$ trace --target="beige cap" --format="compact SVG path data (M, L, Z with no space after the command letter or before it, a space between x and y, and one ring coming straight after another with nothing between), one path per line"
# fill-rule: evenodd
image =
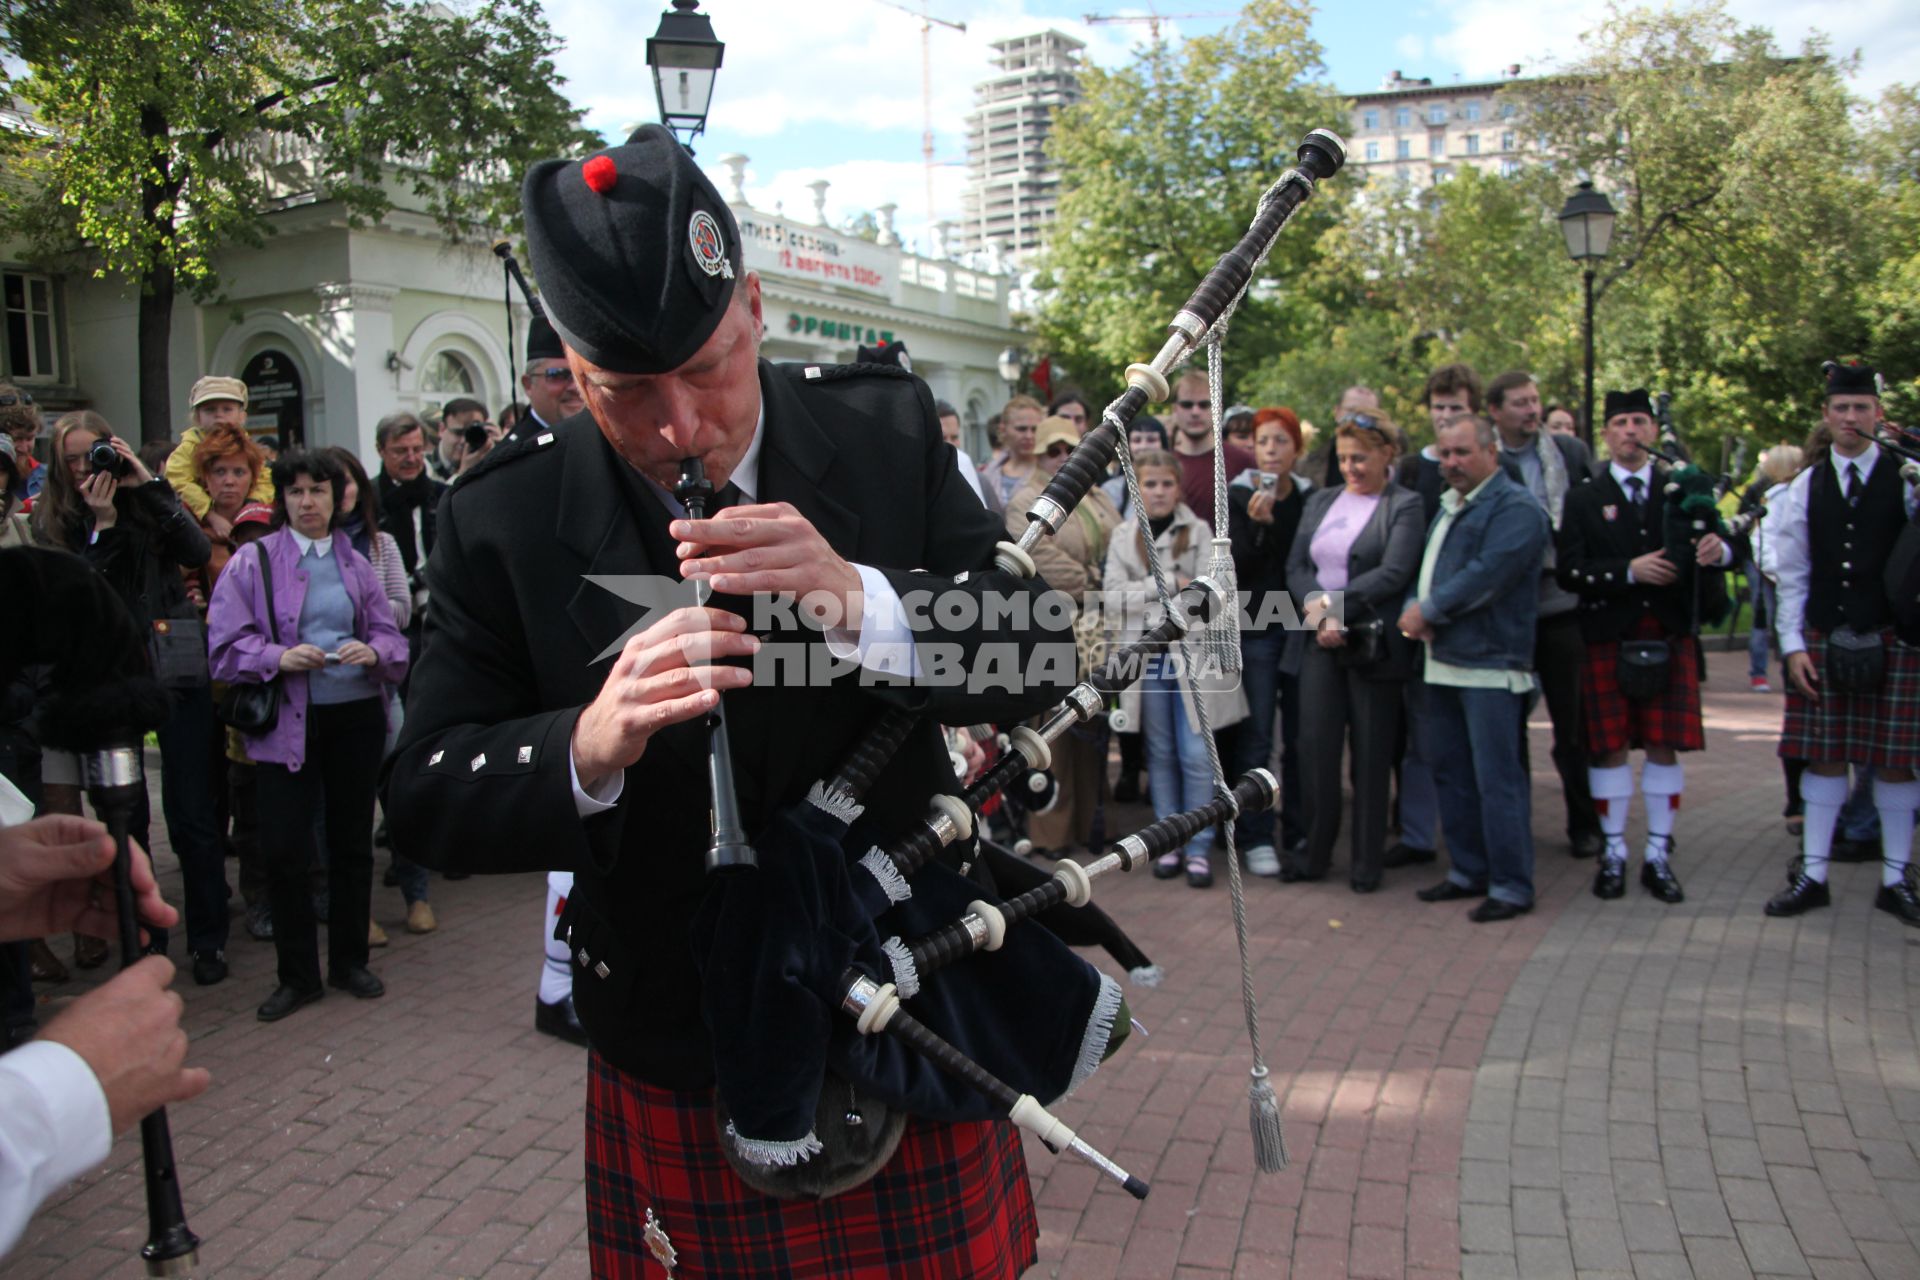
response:
M189 409L207 402L218 400L232 400L246 406L249 397L245 384L237 378L213 375L200 377L193 385L189 399Z
M1037 426L1034 447L1035 454L1045 455L1054 444L1061 443L1077 446L1081 438L1079 431L1071 421L1063 417L1054 416L1045 419Z

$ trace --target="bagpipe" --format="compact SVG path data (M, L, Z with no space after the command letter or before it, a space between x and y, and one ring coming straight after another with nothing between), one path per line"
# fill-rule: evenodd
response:
M1700 539L1712 533L1731 545L1733 539L1745 533L1764 515L1764 509L1738 515L1731 522L1722 518L1718 504L1733 483L1730 475L1712 473L1695 463L1676 429L1671 412L1672 394L1661 390L1653 395L1658 441L1649 446L1649 452L1669 465L1664 491L1663 534L1664 553L1688 584L1690 607L1690 633L1697 636L1704 626L1713 626L1724 620L1732 604L1723 576L1710 579L1717 587L1710 594L1705 590L1709 580L1695 560L1695 549Z
M1896 636L1908 645L1920 645L1920 515L1910 515L1889 557L1884 574L1883 583L1893 616ZM1874 436L1875 443L1901 460L1900 473L1909 486L1920 486L1920 435L1890 422L1881 422Z
M862 821L862 798L909 736L926 728L916 713L890 706L835 771L814 784L803 802L774 815L751 842L741 839L723 714L710 717L711 886L692 923L705 1018L712 1042L722 1150L746 1183L772 1195L818 1198L861 1184L892 1157L909 1115L952 1121L1010 1119L1056 1150L1069 1150L1140 1198L1148 1186L1083 1140L1047 1108L1081 1084L1127 1038L1131 1022L1120 986L1067 945L1089 916L1095 881L1149 862L1214 823L1227 824L1226 854L1253 1062L1249 1091L1256 1161L1265 1172L1285 1166L1278 1105L1260 1051L1240 873L1230 837L1234 817L1275 804L1277 782L1258 768L1229 785L1201 713L1217 794L1207 803L1123 837L1086 865L1066 858L1002 898L976 874L978 809L993 796L1049 768L1052 743L1072 727L1093 722L1154 656L1203 642L1224 644L1237 671L1238 613L1230 562L1174 591L1149 542L1160 613L1136 640L1113 651L1037 721L1008 730L1005 748L960 795L934 794L924 817L906 831L875 831ZM1298 146L1298 162L1265 191L1246 234L1214 266L1168 326L1169 335L1153 360L1126 368L1126 386L1036 499L1019 541L998 544L994 565L1017 580L1036 577L1031 548L1056 531L1116 461L1139 503L1127 438L1129 422L1150 403L1169 398L1168 376L1205 344L1216 382L1226 325L1287 220L1345 160L1341 139L1316 129ZM680 494L694 514L705 481L696 462L684 465Z

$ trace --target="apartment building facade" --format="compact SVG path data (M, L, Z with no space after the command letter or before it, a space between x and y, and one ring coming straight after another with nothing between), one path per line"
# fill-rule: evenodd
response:
M1079 72L1085 43L1053 29L993 43L997 74L975 86L975 108L967 117L968 180L962 196L962 218L955 228L952 249L962 253L984 252L992 244L1012 264L1039 248L1057 208L1061 176L1045 150L1056 112L1080 100Z
M1522 81L1516 64L1501 79L1468 83L1436 83L1429 78L1409 78L1394 70L1378 91L1354 95L1348 142L1348 166L1373 178L1395 179L1422 187L1444 180L1465 167L1507 175L1543 157L1536 139L1529 136L1511 96L1502 92Z

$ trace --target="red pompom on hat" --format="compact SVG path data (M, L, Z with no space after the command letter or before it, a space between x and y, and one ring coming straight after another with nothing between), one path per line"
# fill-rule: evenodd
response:
M582 176L587 186L596 193L604 196L612 191L617 181L618 173L614 162L608 155L600 154L590 158L583 163Z

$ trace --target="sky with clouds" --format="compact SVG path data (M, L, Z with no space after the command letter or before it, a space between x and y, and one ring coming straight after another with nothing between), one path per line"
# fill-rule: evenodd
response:
M720 179L717 157L734 152L748 156L746 191L751 204L806 219L812 214L810 182L827 179L827 217L836 222L864 210L895 202L902 236L925 243L920 0L902 0L912 13L876 0L805 4L787 0L703 0L725 50L706 133L696 144L699 159ZM1576 55L1579 35L1605 13L1593 0L1349 0L1319 9L1314 24L1331 84L1347 93L1374 89L1392 70L1443 80L1494 78L1510 63L1538 72ZM936 216L957 218L965 172L964 118L972 104L972 85L992 73L990 42L1053 27L1087 42L1086 58L1107 67L1124 63L1130 46L1147 38L1146 24L1086 23L1086 14L1145 15L1146 7L1095 0L928 0L928 13L966 26L964 33L933 23L930 40ZM567 45L555 58L573 102L586 109L588 126L616 139L631 124L658 118L645 46L663 8L630 0L545 0L551 26ZM1894 81L1920 79L1920 6L1909 0L1731 0L1736 18L1772 28L1782 46L1794 50L1809 31L1825 32L1839 55L1861 54L1853 89L1868 97ZM1214 0L1171 0L1160 11L1211 15L1165 23L1162 30L1190 33L1226 27L1239 6Z

